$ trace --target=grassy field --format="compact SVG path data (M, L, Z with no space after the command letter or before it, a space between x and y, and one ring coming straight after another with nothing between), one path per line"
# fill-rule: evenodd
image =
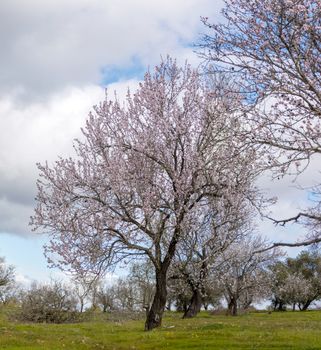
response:
M86 349L94 350L103 349L218 349L226 350L239 349L310 349L321 349L321 311L271 313L255 313L234 317L208 315L205 311L195 319L189 320L181 320L179 314L172 313L165 316L162 328L149 332L143 332L144 321L113 322L100 320L83 323L62 325L36 324L26 324L9 322L4 312L0 310L0 349L21 349L25 350L38 349L46 350L75 349L79 350Z

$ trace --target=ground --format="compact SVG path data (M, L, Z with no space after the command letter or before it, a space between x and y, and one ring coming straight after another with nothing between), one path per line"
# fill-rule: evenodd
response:
M0 310L0 349L40 350L58 350L62 349L93 350L103 349L107 350L130 349L214 349L226 350L239 349L244 349L248 350L259 349L265 350L272 349L314 350L321 349L321 311L293 312L282 312L269 314L268 312L257 312L235 317L220 315L213 315L203 312L195 319L185 320L180 319L181 315L176 313L167 314L164 319L162 328L149 332L143 332L144 324L143 320L117 322L113 321L103 321L99 317L95 321L73 324L56 325L48 324L26 324L8 321L5 312Z

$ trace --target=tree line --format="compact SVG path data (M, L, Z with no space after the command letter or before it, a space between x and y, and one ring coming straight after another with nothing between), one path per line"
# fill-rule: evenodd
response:
M168 293L166 303L166 310L182 312L182 318L188 318L195 317L202 309L223 312L228 315L235 316L254 307L256 303L270 302L269 310L284 311L288 309L305 311L321 298L321 254L315 250L303 251L295 258L287 258L265 254L259 258L251 252L251 248L257 248L257 239L251 242L246 242L253 245L241 254L239 249L230 251L217 259L217 265L209 271L197 289L188 276L182 272L181 267L175 267L168 276ZM154 272L150 262L132 263L128 276L107 282L103 280L86 281L78 276L66 282L56 280L46 283L33 282L30 286L22 286L15 282L14 268L5 264L4 258L0 265L0 304L5 305L14 305L16 309L15 318L23 321L57 323L87 321L93 312L102 312L126 319L140 318L148 312L155 294L155 285Z

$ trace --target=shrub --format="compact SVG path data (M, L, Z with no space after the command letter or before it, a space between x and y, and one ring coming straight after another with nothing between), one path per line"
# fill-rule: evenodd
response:
M78 320L77 303L76 299L68 287L60 282L54 281L49 284L38 285L35 282L28 291L26 291L22 297L21 304L21 308L19 314L19 318L24 321L54 323L74 322Z

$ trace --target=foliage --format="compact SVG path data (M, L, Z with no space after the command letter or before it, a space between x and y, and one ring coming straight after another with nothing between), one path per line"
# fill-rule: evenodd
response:
M321 298L321 254L317 251L303 251L295 258L289 258L284 262L278 262L271 266L272 278L272 286L273 296L272 301L274 304L274 308L282 308L287 304L293 305L294 308L296 304L301 310L305 310L310 306L312 302Z

